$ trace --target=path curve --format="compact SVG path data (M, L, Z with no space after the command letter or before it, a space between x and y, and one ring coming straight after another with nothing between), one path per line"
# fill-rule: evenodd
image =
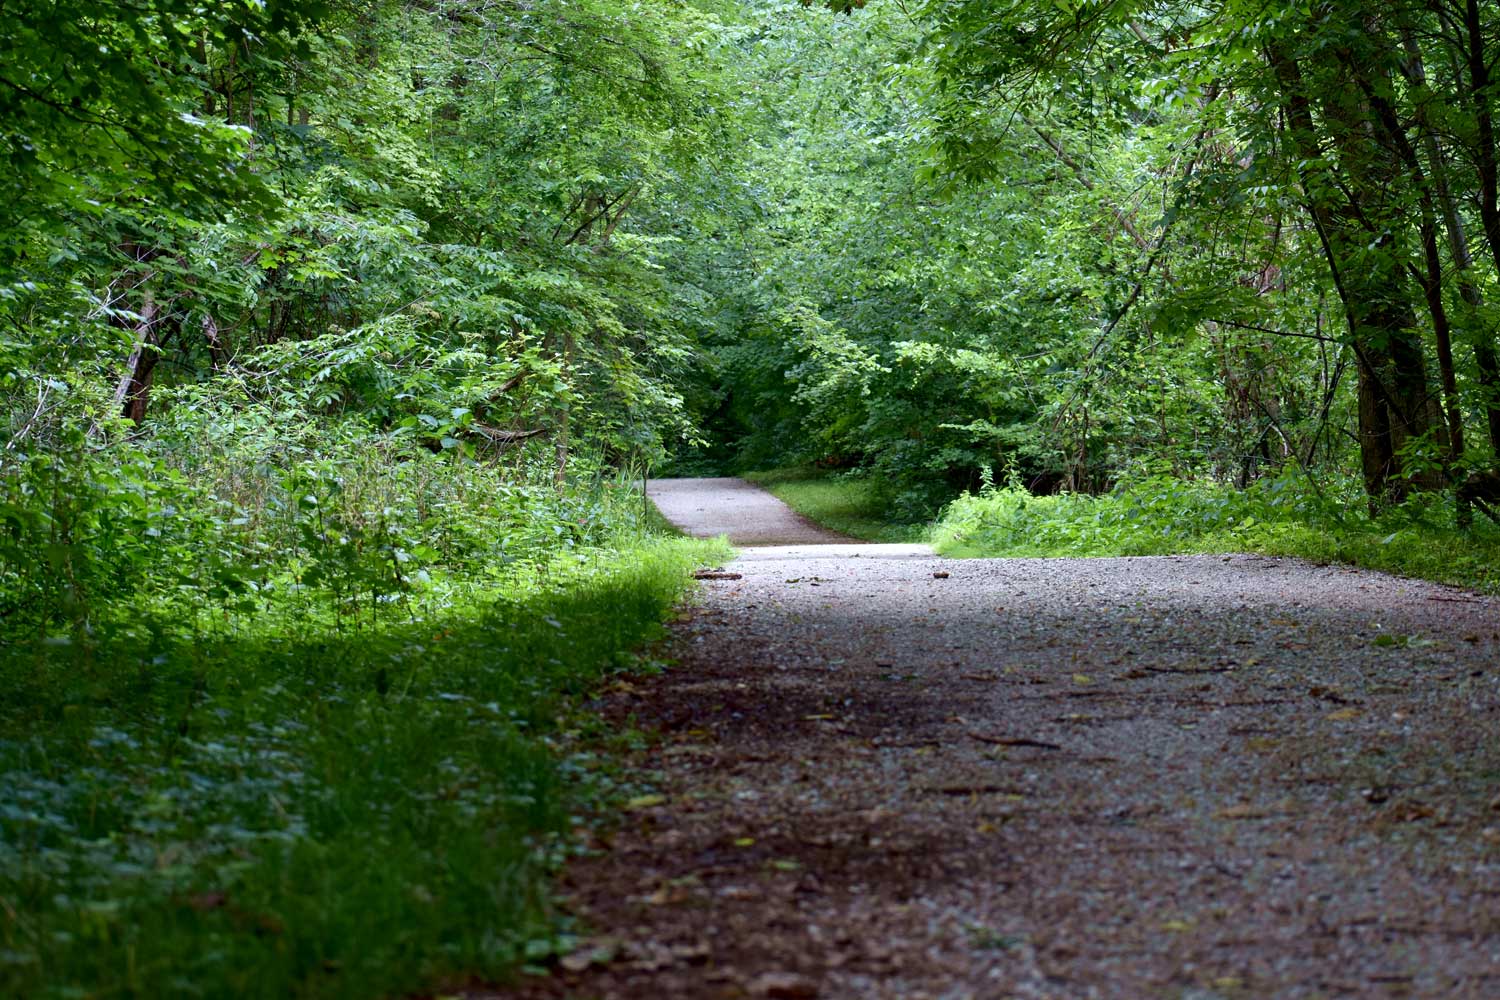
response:
M825 529L799 514L763 488L736 477L653 479L647 484L647 495L666 519L688 535L699 537L727 536L732 544L745 547L787 546L839 546L843 549L807 553L822 558L858 555L867 557L931 555L928 546L864 545L844 535Z

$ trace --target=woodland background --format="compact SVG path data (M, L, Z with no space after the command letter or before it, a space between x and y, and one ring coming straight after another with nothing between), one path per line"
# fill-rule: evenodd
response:
M0 991L12 995L371 995L506 971L567 946L545 902L545 880L597 803L628 794L600 759L602 739L571 701L650 635L714 545L664 537L631 485L645 474L787 469L856 499L880 530L932 521L947 552L1043 554L1248 549L1359 561L1493 589L1500 408L1500 186L1495 121L1500 15L1477 1L1263 3L691 0L19 1L0 24L0 685Z

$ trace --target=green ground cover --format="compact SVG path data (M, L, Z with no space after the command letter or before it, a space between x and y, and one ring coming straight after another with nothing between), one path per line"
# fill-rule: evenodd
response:
M946 509L933 530L933 541L940 554L959 557L1123 556L1244 552L1300 557L1319 562L1337 562L1500 593L1500 529L1481 518L1466 530L1458 527L1451 501L1441 496L1425 495L1371 518L1354 483L1334 492L1315 493L1298 478L1260 480L1246 489L1187 482L1164 476L1140 480L1098 497L1078 494L1035 496L1020 488L998 488L959 498Z
M17 997L122 996L377 996L427 986L451 973L500 975L550 943L546 879L568 847L574 816L611 789L584 749L568 750L569 704L610 672L630 668L630 650L654 635L698 563L723 558L715 543L653 538L614 552L573 552L517 570L433 614L352 633L320 628L290 631L274 621L234 637L186 642L148 632L97 645L45 642L13 647L0 663L7 703L0 717L0 928L0 994Z
M612 739L576 703L607 675L634 666L633 650L656 635L699 564L725 558L723 543L667 537L652 528L648 508L622 475L584 475L558 490L544 462L473 463L364 431L354 422L277 419L258 409L206 419L188 414L152 442L13 467L0 496L0 598L0 997L376 997L430 988L450 977L501 976L554 947L559 929L547 905L549 879L583 821L621 794L602 759Z

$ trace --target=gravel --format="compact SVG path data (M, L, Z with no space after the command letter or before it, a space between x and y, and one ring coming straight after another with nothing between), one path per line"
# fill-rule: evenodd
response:
M657 655L676 661L663 675L618 685L597 703L605 717L655 734L631 763L651 793L563 877L567 908L593 930L594 961L574 961L498 996L984 998L1500 997L1500 600L1344 567L1252 556L946 561L907 551L892 559L851 550L815 559L796 549L751 551L728 568L740 578L709 581Z
M656 479L648 482L647 494L664 516L687 534L699 537L726 535L733 544L743 546L840 544L852 541L848 537L825 529L796 513L764 489L737 478Z

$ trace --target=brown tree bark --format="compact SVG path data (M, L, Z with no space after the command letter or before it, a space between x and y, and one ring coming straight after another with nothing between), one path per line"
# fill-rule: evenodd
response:
M1476 129L1475 164L1480 179L1479 208L1483 230L1497 269L1500 274L1500 166L1497 162L1497 155L1492 103L1495 98L1486 50L1483 20L1478 0L1466 0L1464 16L1465 58L1469 76L1469 95L1472 105Z
M1468 0L1465 15L1465 61L1470 73L1469 97L1474 103L1478 147L1475 158L1481 184L1479 196L1482 226L1500 276L1500 180L1497 176L1495 135L1487 88L1490 84L1490 73L1485 57L1482 24L1477 3ZM1467 275L1473 260L1455 197L1447 181L1446 168L1434 135L1428 130L1429 152L1450 245L1459 275L1460 295L1468 307L1471 318L1477 318L1483 299L1476 283ZM1484 404L1492 450L1500 459L1500 358L1497 354L1494 329L1473 329L1473 346L1480 384L1486 395ZM1413 63L1417 83L1425 87L1425 73L1414 43L1408 41L1408 50L1416 56Z
M148 396L156 365L160 358L156 333L157 311L152 294L149 289L144 294L137 321L133 325L134 337L132 349L125 362L114 395L114 406L124 416L139 426L144 420Z

